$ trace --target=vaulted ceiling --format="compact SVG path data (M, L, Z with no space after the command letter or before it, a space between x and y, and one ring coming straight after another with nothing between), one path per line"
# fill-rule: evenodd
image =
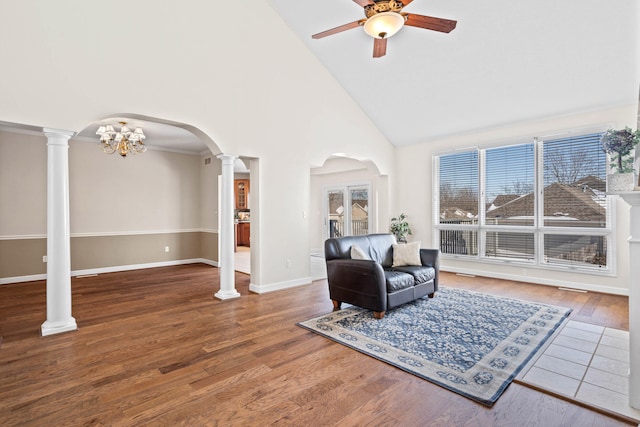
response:
M359 27L318 40L310 38L313 34L364 18L363 8L353 0L269 0L282 18L361 107L392 144L398 146L432 141L443 136L528 121L638 102L638 7L636 1L580 0L539 0L526 2L509 0L414 0L402 11L459 21L457 27L449 34L406 26L388 40L387 55L373 59L373 39Z
M381 58L373 58L373 39L358 27L317 40L312 35L331 28L365 18L361 3L367 0L266 0L281 18L283 29L291 30L318 59L318 67L325 67L391 143L397 146L433 142L442 137L542 119L637 103L640 80L638 43L640 6L633 0L539 0L526 2L509 0L412 0L402 11L410 13L457 20L457 27L449 34L407 26L388 39L387 54ZM149 145L193 152L206 151L206 147L190 132L158 124L139 122L148 134ZM81 132L80 137L94 141L98 121ZM200 44L192 46L194 51L207 51L210 39L196 38ZM228 40L230 48L241 49L242 43ZM116 117L108 120L113 123L132 118ZM247 33L248 40L262 35ZM277 61L265 51L265 58Z

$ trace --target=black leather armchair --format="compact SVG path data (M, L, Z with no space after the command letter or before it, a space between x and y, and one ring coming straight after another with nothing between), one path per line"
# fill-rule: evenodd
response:
M393 267L393 246L396 242L392 234L374 234L362 236L349 236L325 240L325 256L330 297L336 310L344 302L372 310L376 318L381 319L389 309L427 295L432 298L438 289L439 261L439 251L435 249L420 249L421 266L409 266ZM354 245L361 249L370 260L351 259L351 249Z

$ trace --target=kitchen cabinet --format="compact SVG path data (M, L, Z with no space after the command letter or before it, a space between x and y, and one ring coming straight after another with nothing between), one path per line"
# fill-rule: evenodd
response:
M244 210L249 209L249 201L250 181L247 179L234 179L235 195L235 208L238 210Z
M250 247L250 222L241 222L237 224L237 246L243 246Z

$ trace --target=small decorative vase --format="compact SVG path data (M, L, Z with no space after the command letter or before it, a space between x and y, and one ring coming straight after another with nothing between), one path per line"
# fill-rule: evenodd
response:
M631 173L627 173L607 174L607 192L613 193L617 193L634 191L635 187L635 175L632 171Z

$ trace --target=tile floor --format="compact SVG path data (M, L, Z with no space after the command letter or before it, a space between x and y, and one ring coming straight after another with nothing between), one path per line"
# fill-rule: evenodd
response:
M519 382L528 383L594 406L626 416L640 422L640 411L630 407L628 403L629 347L629 332L625 331L573 321L568 321L564 327L553 337L551 342L541 353L536 360L529 364L518 376Z
M238 246L237 250L234 254L234 267L236 271L246 274L250 274L250 247Z

